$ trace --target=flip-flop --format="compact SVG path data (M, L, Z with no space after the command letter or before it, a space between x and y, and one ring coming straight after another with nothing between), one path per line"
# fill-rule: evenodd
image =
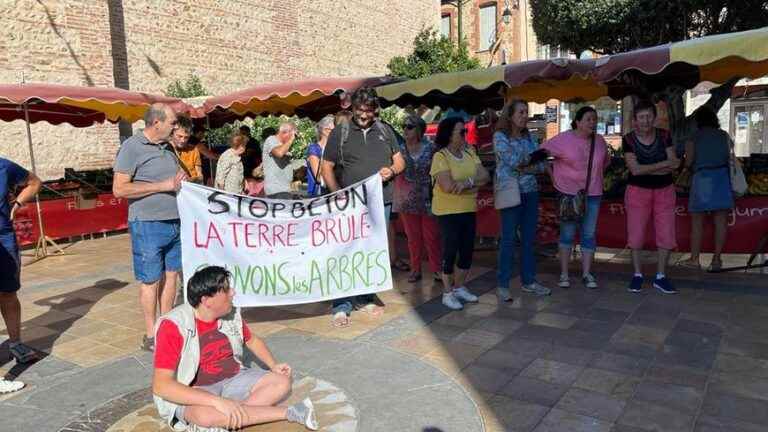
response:
M422 274L420 273L413 273L408 277L407 281L410 283L414 283L422 279Z
M332 321L332 325L337 328L341 328L349 326L351 323L350 317L344 312L338 312L333 315Z
M362 307L360 310L364 312L373 317L379 317L383 315L384 313L384 308L377 305L373 303L369 303Z

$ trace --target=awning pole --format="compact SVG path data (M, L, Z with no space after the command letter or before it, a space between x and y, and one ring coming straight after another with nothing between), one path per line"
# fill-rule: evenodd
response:
M47 245L49 244L57 250L55 254L60 255L65 253L54 241L46 236L44 228L39 195L35 193L35 202L39 231L39 237L35 249L34 259L26 265L42 260L49 255ZM25 116L25 121L30 158L32 171L35 176L37 176L36 164L34 154L29 115L28 106L26 102L22 104Z

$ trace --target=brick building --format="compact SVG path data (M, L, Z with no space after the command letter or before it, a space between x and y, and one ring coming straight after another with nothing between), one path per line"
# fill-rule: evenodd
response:
M322 0L70 0L0 0L0 83L14 83L20 80L78 85L113 86L160 94L170 82L195 73L210 93L219 94L266 82L325 76L346 76L384 74L390 58L410 52L414 36L424 27L439 26L440 4L437 0L389 0L385 2ZM38 123L32 127L39 172L44 179L62 177L65 168L86 169L109 167L119 146L117 125L105 125L82 129ZM18 122L0 124L0 154L29 167L24 125Z

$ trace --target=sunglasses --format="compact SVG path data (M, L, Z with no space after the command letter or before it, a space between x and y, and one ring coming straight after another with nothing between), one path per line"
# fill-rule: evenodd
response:
M410 124L405 124L404 127L407 130L411 130L416 128L416 125Z

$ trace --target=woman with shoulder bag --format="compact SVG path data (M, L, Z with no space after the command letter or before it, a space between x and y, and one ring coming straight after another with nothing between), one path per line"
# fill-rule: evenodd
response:
M393 211L401 215L407 238L410 258L410 274L407 282L415 283L422 278L421 268L422 264L422 250L426 248L428 261L435 280L440 281L440 263L441 251L439 233L436 219L431 213L429 199L431 180L429 172L434 151L434 146L429 140L424 138L426 123L418 115L412 114L405 120L404 131L405 142L401 145L401 153L405 156L406 168L403 174L396 177L393 198Z
M538 144L536 140L528 131L526 127L528 119L528 103L522 100L514 100L503 108L493 138L493 142L496 159L495 182L495 203L500 212L502 229L498 252L497 293L500 301L513 301L509 286L511 281L515 255L514 251L518 229L520 227L521 267L521 282L523 291L542 296L551 295L551 290L536 281L536 266L534 248L539 210L538 186L535 174L544 171L544 162L532 162L532 154L536 155Z
M572 130L562 132L541 146L554 158L551 173L555 189L561 194L559 202L560 226L559 250L561 273L558 286L562 288L570 288L568 268L577 227L580 231L582 262L582 282L589 290L598 288L597 280L591 271L592 263L596 247L596 229L603 190L603 172L610 162L607 149L607 144L603 137L596 134L597 114L595 109L589 106L584 106L578 110L572 123Z
M435 141L437 151L433 157L430 172L434 184L433 188L432 211L438 218L443 243L442 276L444 287L442 304L453 310L459 310L463 308L462 302L477 302L478 298L467 290L464 286L468 272L471 267L476 229L477 189L489 181L489 176L475 152L468 147L465 140L466 131L463 120L459 117L448 117L439 123ZM454 276L454 265L456 269Z

